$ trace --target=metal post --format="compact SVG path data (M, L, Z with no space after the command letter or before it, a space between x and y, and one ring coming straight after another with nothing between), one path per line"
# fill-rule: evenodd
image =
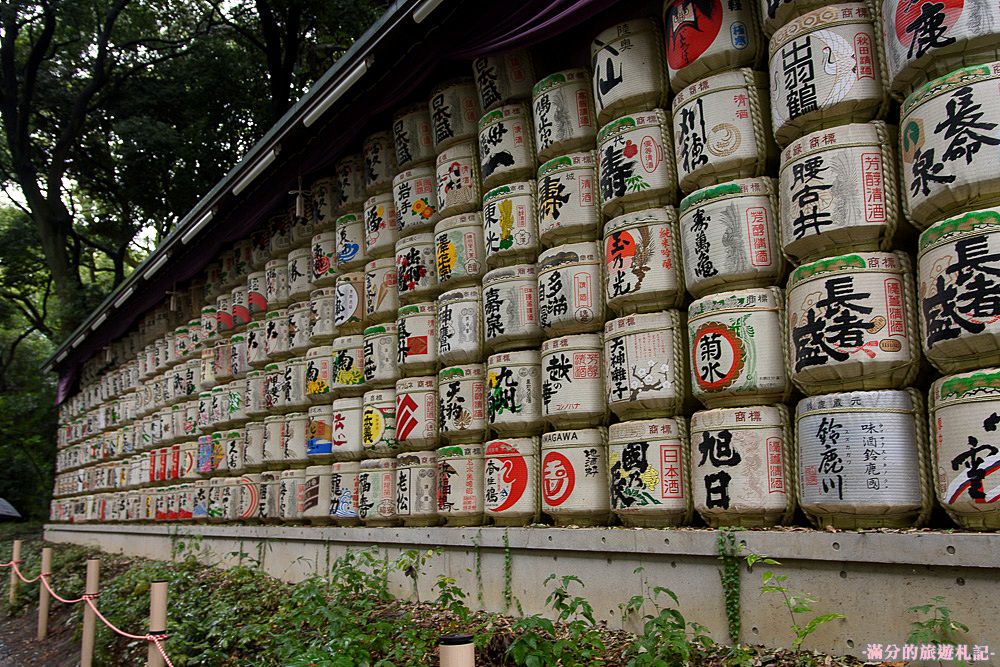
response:
M80 667L92 667L95 638L96 617L92 608L88 604L84 610ZM99 573L100 563L99 559L88 559L87 564L85 595L97 595L99 591Z
M14 605L16 598L19 581L17 574L13 566L10 573L9 592L9 604ZM22 540L13 540L12 560L16 567L20 565L22 545Z
M157 581L151 583L150 596L149 627L149 633L155 635L166 634L167 610L167 581ZM164 667L163 658L155 643L150 641L148 647L147 667Z
M40 578L42 579L39 586L38 619L38 624L37 639L40 641L46 639L50 602L50 595L46 586L47 581L46 579L51 573L52 548L46 547L42 549Z

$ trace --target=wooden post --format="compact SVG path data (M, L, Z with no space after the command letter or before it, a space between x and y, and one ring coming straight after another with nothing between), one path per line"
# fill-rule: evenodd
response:
M149 633L155 635L166 634L167 610L167 581L157 581L151 583L150 594ZM150 640L148 647L147 667L164 667L164 660L155 643Z
M41 570L39 586L38 623L37 639L40 641L46 639L50 601L50 595L45 584L49 582L45 580L51 573L52 548L46 547L42 549L41 562Z
M439 638L438 651L440 667L475 667L475 649L472 635L461 633L444 635Z
M15 603L19 581L17 574L13 566L10 571L9 592L9 604L12 605ZM13 540L12 560L16 566L20 565L22 545L22 540Z
M96 617L92 608L88 604L84 610L80 667L92 667L95 636ZM99 591L99 573L100 563L99 559L88 559L86 575L85 594L90 595L97 595Z

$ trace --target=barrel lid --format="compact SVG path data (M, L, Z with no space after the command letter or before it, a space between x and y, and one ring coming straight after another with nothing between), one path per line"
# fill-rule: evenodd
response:
M580 152L567 154L553 158L542 164L538 169L537 176L540 179L551 173L564 171L571 169L594 169L596 165L596 159L595 152L590 151L588 152Z

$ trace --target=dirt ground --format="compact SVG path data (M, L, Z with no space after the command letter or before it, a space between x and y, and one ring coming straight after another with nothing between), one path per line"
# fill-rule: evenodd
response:
M75 626L70 622L71 612L67 607L53 602L50 613L48 639L44 642L38 642L36 638L37 630L37 610L17 617L0 619L0 667L75 667L79 665L80 649L79 640L73 638Z

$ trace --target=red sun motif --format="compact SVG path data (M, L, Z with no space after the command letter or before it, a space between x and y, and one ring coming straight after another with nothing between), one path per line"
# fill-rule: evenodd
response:
M504 484L509 485L508 494L503 503L491 510L495 512L502 512L514 506L522 497L527 487L528 481L528 473L527 464L523 456L510 444L502 441L495 441L488 446L486 450L488 456L499 458L501 469L501 479Z
M550 506L556 507L565 502L570 496L575 486L575 473L572 463L562 453L551 451L545 455L543 462L543 475L542 484L544 500Z
M935 41L947 40L948 33L961 16L964 8L964 0L919 0L915 2L908 0L897 0L895 15L895 32L900 44L908 49L913 45L913 58L917 55L919 40L915 46L913 40L918 38L918 33L923 32L921 25L927 26L928 31L934 26L937 30L945 29L943 34L939 35ZM939 12L944 16L938 27L936 12L929 12L925 17L924 7L939 4L944 5ZM913 26L918 20L920 24Z
M719 34L722 24L723 12L721 0L676 0L664 12L666 42L666 53L669 67L674 70L678 70L692 63L707 50Z
M627 231L611 233L606 242L606 250L605 254L607 266L611 269L623 269L631 266L631 260L635 255L637 246L634 237Z

